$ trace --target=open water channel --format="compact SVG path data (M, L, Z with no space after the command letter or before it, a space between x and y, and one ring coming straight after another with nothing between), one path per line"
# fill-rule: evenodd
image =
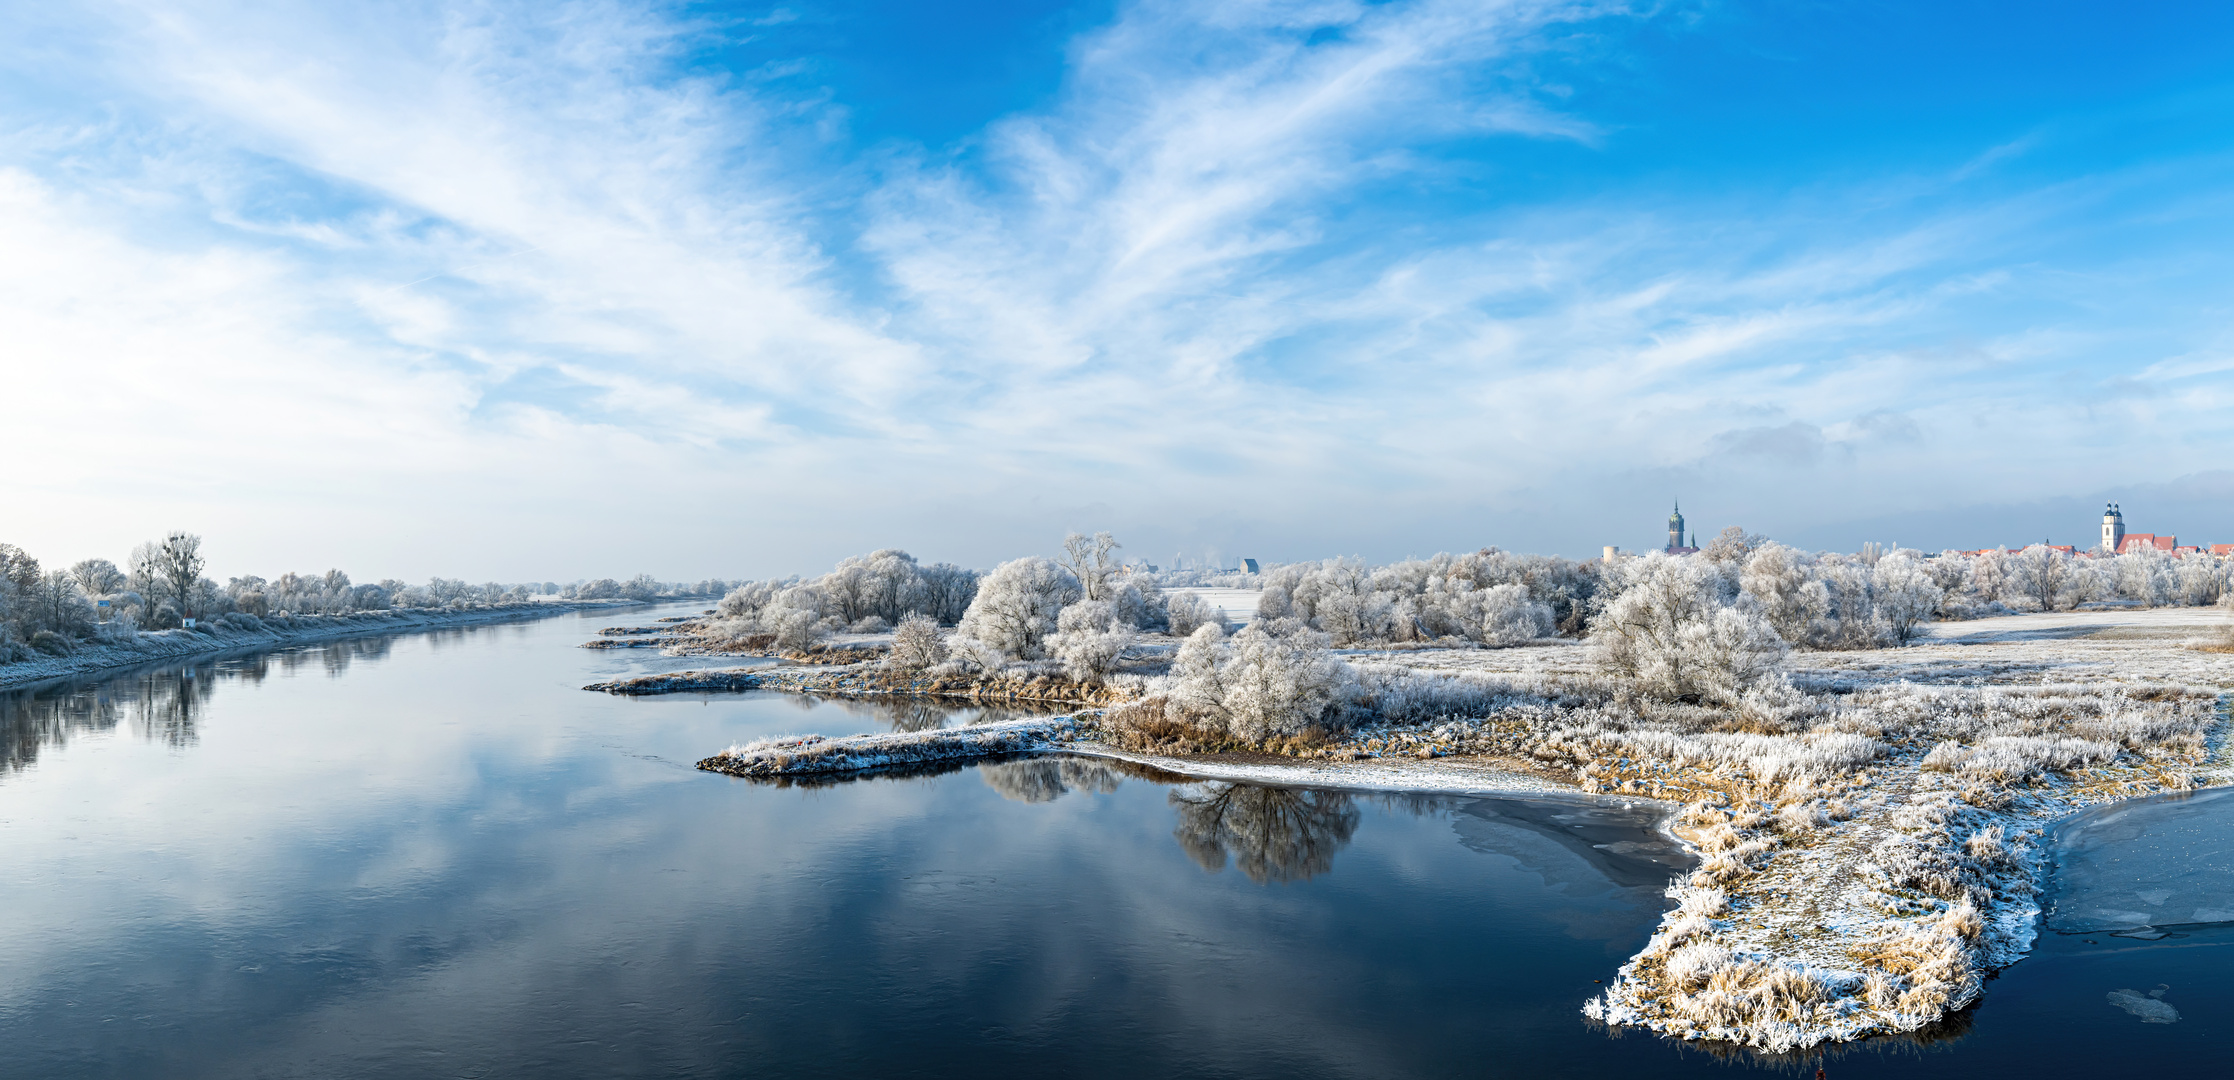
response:
M1072 759L1015 760L930 775L788 789L694 771L691 762L739 740L788 732L846 733L971 719L922 705L871 709L761 693L629 700L579 690L593 678L684 665L643 651L577 649L599 626L663 615L645 610L328 644L0 694L0 1076L1514 1076L1727 1076L1735 1072L1849 1076L2095 1075L2132 1069L2217 1071L2233 1044L2234 932L2185 912L2174 928L2117 938L2098 917L2125 899L2061 893L2056 912L2093 911L1990 986L1987 1002L1929 1041L1873 1042L1820 1057L1774 1063L1591 1026L1577 1007L1649 934L1680 852L1654 831L1651 810L1612 800L1407 797L1199 784ZM2166 877L2234 835L2234 798L2178 803L2155 866ZM2152 811L2128 809L2109 831L2125 849L2159 829ZM2169 885L2185 901L2227 886L2225 877ZM2116 868L2088 876L2084 889L2126 889ZM2101 850L2076 829L2073 859Z

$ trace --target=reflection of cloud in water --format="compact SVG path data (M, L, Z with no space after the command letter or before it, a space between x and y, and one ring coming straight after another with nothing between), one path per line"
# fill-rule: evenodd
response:
M1209 872L1223 871L1229 857L1255 883L1300 881L1331 870L1334 854L1349 842L1361 819L1353 797L1340 792L1213 783L1178 788L1167 797L1179 816L1174 835L1183 849Z
M1040 758L978 765L985 784L1008 800L1030 803L1049 802L1074 790L1100 794L1112 793L1121 785L1123 776L1118 770L1090 759L1066 758Z

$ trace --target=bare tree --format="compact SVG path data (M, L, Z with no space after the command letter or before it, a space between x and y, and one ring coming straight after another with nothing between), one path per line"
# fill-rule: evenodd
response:
M68 570L73 580L81 590L89 596L104 596L122 589L126 582L125 576L110 560L95 558L79 561Z
M193 617L198 584L206 567L206 561L200 552L201 537L181 531L172 531L153 553L154 576L161 584L167 596L177 604L182 617Z
M1111 580L1120 569L1112 554L1122 546L1107 531L1097 533L1090 540L1081 533L1071 533L1064 540L1065 557L1060 562L1077 578L1086 601L1104 601L1111 598Z

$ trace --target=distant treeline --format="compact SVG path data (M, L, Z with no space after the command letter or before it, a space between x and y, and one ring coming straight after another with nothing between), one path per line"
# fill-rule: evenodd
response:
M603 578L563 586L553 582L517 584L482 583L436 577L421 586L394 579L358 584L338 568L314 575L289 572L270 579L254 575L230 578L222 586L204 575L206 564L200 536L177 531L134 548L122 568L105 558L87 558L64 568L44 569L39 560L14 545L0 543L0 663L38 654L65 655L84 642L181 627L188 620L228 620L229 625L252 627L272 616L335 615L396 609L475 610L533 603L537 598L654 600L721 596L737 582L663 583L643 574L625 581Z

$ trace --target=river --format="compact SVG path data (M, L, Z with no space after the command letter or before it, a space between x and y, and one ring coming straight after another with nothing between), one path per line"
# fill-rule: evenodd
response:
M1681 853L1654 831L1652 809L1615 800L1407 797L1210 784L1074 759L1021 760L816 787L777 787L694 771L692 761L741 740L791 732L845 733L968 721L975 714L920 705L865 708L770 694L621 699L578 689L593 679L685 666L642 650L576 649L600 627L662 613L592 613L178 664L0 694L0 1074L30 1076L1436 1076L1671 1076L1814 1070L1593 1027L1577 1008L1650 933ZM2206 924L2149 939L2055 932L1935 1042L1876 1042L1829 1057L1832 1076L2055 1075L2213 1063L2224 1056L2229 936ZM2126 987L2180 1015L2155 1023L2104 996Z

